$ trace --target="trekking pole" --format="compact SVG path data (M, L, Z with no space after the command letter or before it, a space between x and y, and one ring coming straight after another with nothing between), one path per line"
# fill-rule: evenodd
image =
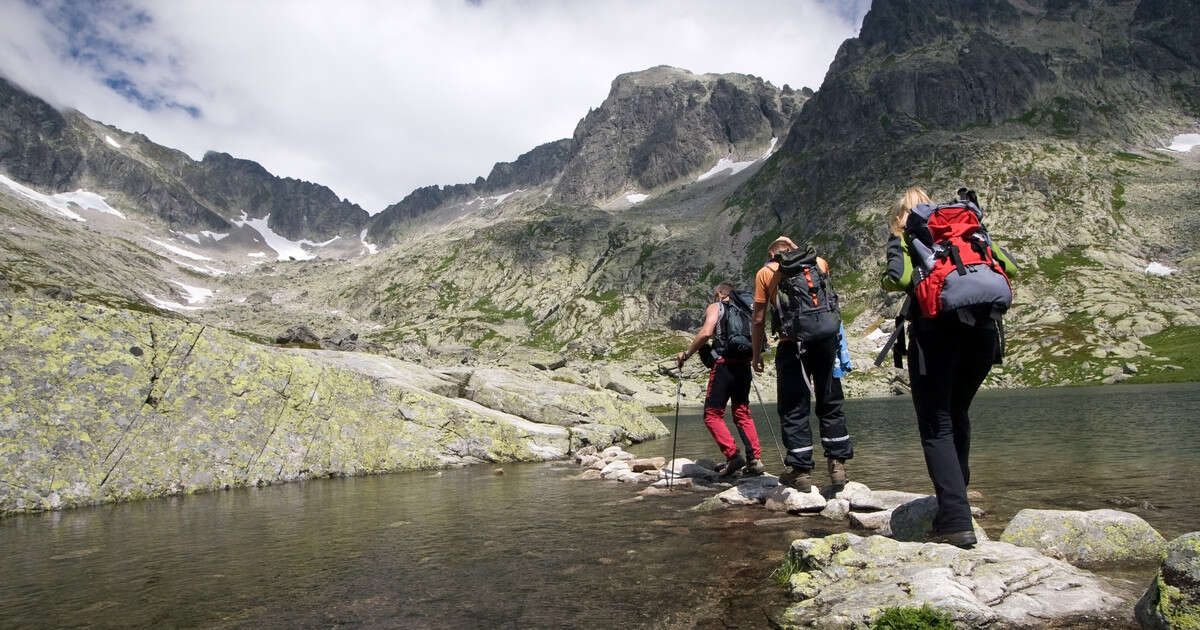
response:
M668 477L668 488L669 492L673 490L673 479L676 473L676 465L675 461L677 440L679 428L679 414L682 380L682 367L678 366L678 371L677 390L675 410L675 418L671 458L670 463L670 473Z
M767 425L772 436L781 460L781 465L786 465L785 461L784 450L775 431L770 429L769 422L768 420ZM752 376L752 383L762 412L765 420L769 417L756 381ZM781 420L780 418L780 432L782 431Z

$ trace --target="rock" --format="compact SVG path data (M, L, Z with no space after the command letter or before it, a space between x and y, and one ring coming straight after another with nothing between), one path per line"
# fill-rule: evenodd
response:
M607 463L604 460L594 455L588 455L576 459L581 466L590 468L599 463L601 468Z
M605 479L614 479L625 473L632 473L632 472L627 462L621 461L614 461L607 464L601 471L601 477Z
M299 325L289 328L281 335L276 338L275 342L280 345L293 344L308 347L318 347L320 344L320 338L305 326Z
M1100 578L1058 560L1048 558L1033 550L999 542L983 542L968 551L953 546L900 542L876 535L865 538L851 534L836 535L794 541L789 554L801 568L788 580L793 597L800 600L784 612L784 626L830 628L865 627L881 609L900 605L919 607L925 604L950 615L958 627L1041 627L1061 621L1124 615L1122 598Z
M969 500L973 501L982 500L984 497L980 491L976 490L968 490L966 495Z
M850 512L848 516L850 524L855 527L869 530L887 536L892 536L891 523L893 510L886 510L874 512Z
M815 487L807 493L801 492L794 488L783 486L774 486L769 489L765 496L766 508L776 511L786 511L790 513L813 512L820 512L826 507L827 501Z
M602 474L600 470L593 469L589 469L584 471L575 477L575 479L584 480L597 480L602 479Z
M841 490L834 493L832 497L845 500L849 502L852 509L863 510L878 510L883 509L883 504L874 498L873 494L869 487L859 482L849 481ZM829 486L823 489L827 496L837 488L833 486Z
M837 521L841 521L846 519L850 511L850 506L849 502L843 499L835 499L827 500L825 508L821 511L820 515L825 518Z
M678 478L674 479L660 479L652 484L653 487L660 488L684 488L691 489L694 485L694 480L690 478Z
M497 468L492 471L493 475L497 476L501 476L505 474L505 471L501 468Z
M1139 600L1135 608L1135 618L1144 629L1153 630L1200 628L1200 532L1192 532L1168 542L1165 560L1144 596Z
M636 459L632 460L630 464L633 472L657 471L665 465L666 461L665 457L653 457L655 458Z
M1036 549L1048 556L1061 559L1083 568L1107 568L1158 563L1166 556L1166 540L1141 518L1133 514L1109 509L1085 511L1037 510L1026 509L1019 512L1009 523L1001 536L1001 541Z
M61 286L55 286L42 289L41 293L47 297L57 300L66 301L70 301L74 299L72 291L68 288Z
M358 334L346 329L338 329L331 334L321 338L320 345L323 349L347 351L353 351L359 349L358 338Z
M872 490L872 496L873 502L881 506L877 509L890 510L900 506L911 501L923 498L930 495L902 491L882 490Z
M635 395L636 391L616 381L608 381L604 386L604 388L624 395L631 396Z
M761 496L756 496L744 494L740 488L736 486L717 494L714 498L727 505L752 505L760 503Z
M719 475L714 471L686 458L678 458L659 471L661 477L665 478L669 476L682 477L689 477L709 481L718 479Z
M931 495L920 498L901 505L893 509L890 521L891 536L901 541L912 542L925 542L932 530L932 523L937 511L937 502L936 497ZM986 541L990 539L978 524L973 522L973 527L978 541Z
M614 461L624 461L629 462L635 459L633 455L625 451L618 446L611 446L600 452L600 457L609 462Z
M265 293L259 291L255 291L246 296L245 303L251 305L259 305L269 303L271 302L271 297Z
M596 445L588 445L575 450L576 461L579 462L582 457L591 456L596 456L598 452Z

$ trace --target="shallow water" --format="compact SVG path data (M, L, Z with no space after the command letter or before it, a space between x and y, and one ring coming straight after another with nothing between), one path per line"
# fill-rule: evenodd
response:
M794 537L831 533L837 528L819 518L788 518L749 507L700 516L687 510L704 496L684 492L637 501L630 485L570 480L580 469L564 463L509 465L497 476L491 466L309 482L0 519L0 627L281 627L514 628L543 627L761 627L787 603L782 589L767 579ZM1139 513L1169 538L1199 528L1200 506L1192 481L1200 477L1200 431L1193 417L1200 405L1200 384L1014 391L981 394L974 407L973 487L984 493L985 526L993 535L1021 507L1116 508ZM874 487L929 491L909 400L905 398L848 400L847 411L856 451L850 475ZM718 455L695 409L680 414L679 456L712 457ZM634 447L641 454L670 454L671 438ZM778 452L764 428L773 418L760 422L767 464Z

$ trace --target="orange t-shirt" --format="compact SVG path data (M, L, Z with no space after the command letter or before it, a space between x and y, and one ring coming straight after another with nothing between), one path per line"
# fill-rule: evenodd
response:
M770 262L760 268L756 274L755 278L754 301L758 303L768 304L773 302L775 295L777 291L780 278L778 271L779 264L775 262Z
M778 272L779 264L775 262L769 262L757 271L755 278L754 302L767 304L773 302L776 294L781 276ZM828 273L828 264L822 257L816 257L816 263L821 272Z

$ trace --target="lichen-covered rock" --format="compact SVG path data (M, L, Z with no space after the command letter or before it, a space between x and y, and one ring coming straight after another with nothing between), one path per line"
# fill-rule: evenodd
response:
M1166 540L1143 519L1130 513L1106 509L1086 511L1040 510L1025 509L1019 512L1009 523L1002 534L1000 540L1021 546L1032 547L1051 557L1059 558L1083 568L1103 568L1156 563L1161 562L1166 554Z
M635 402L621 400L613 393L606 391L594 391L584 387L568 383L537 380L504 370L494 369L481 369L473 373L464 389L465 396L478 403L541 423L584 429L591 425L617 429L623 439L638 441L663 436L669 433L661 421Z
M178 319L75 302L52 302L21 299L0 299L0 480L0 514L50 509L333 475L364 474L482 462L537 461L563 457L581 441L575 428L543 424L456 397L455 381L404 362L345 353L281 349L255 344L225 331ZM591 442L606 446L618 439L645 434L643 419L635 418L631 430L592 424Z
M882 536L861 537L849 533L794 541L789 554L801 569L788 580L793 597L801 601L789 607L780 621L787 628L842 628L866 626L884 607L928 605L949 614L961 627L1041 627L1055 622L1088 620L1103 625L1125 616L1122 598L1099 578L1059 560L1048 558L1031 549L998 542L985 542L970 550L944 545L899 542Z
M1169 542L1167 546L1167 557L1144 596L1140 599L1135 608L1135 616L1142 628L1149 630L1191 630L1200 629L1200 532L1191 532Z
M937 511L937 500L935 496L925 496L903 504L893 509L889 523L890 535L900 541L921 542L927 540L932 530L932 524ZM972 524L978 541L984 541L989 540L987 534L979 524L972 519Z

